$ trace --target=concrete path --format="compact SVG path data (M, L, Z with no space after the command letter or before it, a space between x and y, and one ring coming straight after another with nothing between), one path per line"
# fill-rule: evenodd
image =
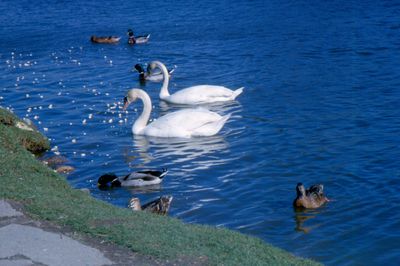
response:
M79 265L108 265L113 263L108 259L98 250L87 246L62 234L51 233L35 227L16 224L11 224L0 228L0 258L11 258L22 255L28 258L33 262L37 262L48 265L58 265L62 266Z
M108 244L103 243L99 240L80 237L79 241L72 238L74 234L63 229L44 222L35 221L27 217L20 211L17 203L8 202L0 199L0 266L57 265L57 266L84 265L96 266L99 265L159 265L163 263L137 254L123 248Z

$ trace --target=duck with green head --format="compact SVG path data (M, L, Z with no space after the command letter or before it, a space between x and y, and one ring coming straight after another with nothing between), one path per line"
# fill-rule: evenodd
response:
M154 170L149 170L133 172L125 176L118 176L113 173L108 173L101 176L98 180L98 184L97 184L100 189L105 189L109 187L139 187L153 185L157 185L161 183L168 172L167 168L160 171Z
M150 34L149 34L142 36L134 36L134 33L132 29L128 29L127 33L128 37L128 44L132 45L137 44L142 44L148 42L149 38L150 38Z

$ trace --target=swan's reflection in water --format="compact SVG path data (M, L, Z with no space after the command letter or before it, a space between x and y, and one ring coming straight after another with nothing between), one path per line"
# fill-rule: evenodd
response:
M224 156L220 156L220 154L228 152L229 146L222 136L215 136L204 138L192 138L188 139L176 138L160 138L144 136L134 136L133 141L133 154L125 157L129 162L129 156L133 160L128 163L130 164L135 162L135 166L131 167L137 167L136 159L140 158L141 162L145 165L149 164L153 161L158 161L159 167L178 168L182 171L189 172L201 169L208 169L214 165L223 163L225 161Z

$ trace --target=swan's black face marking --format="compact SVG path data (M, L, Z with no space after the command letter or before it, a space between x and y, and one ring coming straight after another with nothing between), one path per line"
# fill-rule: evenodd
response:
M124 105L123 106L123 111L125 111L129 105L130 103L127 96L125 96L123 100Z

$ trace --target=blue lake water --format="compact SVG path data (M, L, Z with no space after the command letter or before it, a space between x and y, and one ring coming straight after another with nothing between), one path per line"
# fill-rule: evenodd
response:
M1 0L0 32L3 40L0 44L0 106L11 108L18 116L30 118L77 170L66 178L73 187L90 189L93 196L124 208L132 196L138 196L143 201L165 194L174 195L170 215L186 222L227 227L262 239L297 255L313 259L329 265L397 265L400 260L400 169L399 165L400 151L400 5L387 1L334 1L330 3L315 1L162 1L98 1L83 4L79 1L60 1L51 5L46 1L17 1ZM233 115L221 132L214 137L185 140L166 140L132 136L131 126L143 106L137 102L124 114L118 107L129 88L138 87L146 90L153 100L154 110L150 117L154 118L180 108L159 102L158 95L161 84L155 83L140 85L137 75L132 69L137 62L147 63L152 60L160 60L170 67L177 66L170 85L171 91L198 84L223 85L233 89L244 86L246 91L233 103L207 106L211 111ZM122 175L133 170L166 167L171 171L159 187L148 189L120 189L101 191L96 188L97 177L110 171ZM305 184L324 183L327 196L334 200L319 210L300 213L293 212L292 203L298 181ZM138 34L152 33L147 45L128 46L125 33L130 27ZM93 35L122 35L122 41L117 45L98 45L90 43L89 38Z

